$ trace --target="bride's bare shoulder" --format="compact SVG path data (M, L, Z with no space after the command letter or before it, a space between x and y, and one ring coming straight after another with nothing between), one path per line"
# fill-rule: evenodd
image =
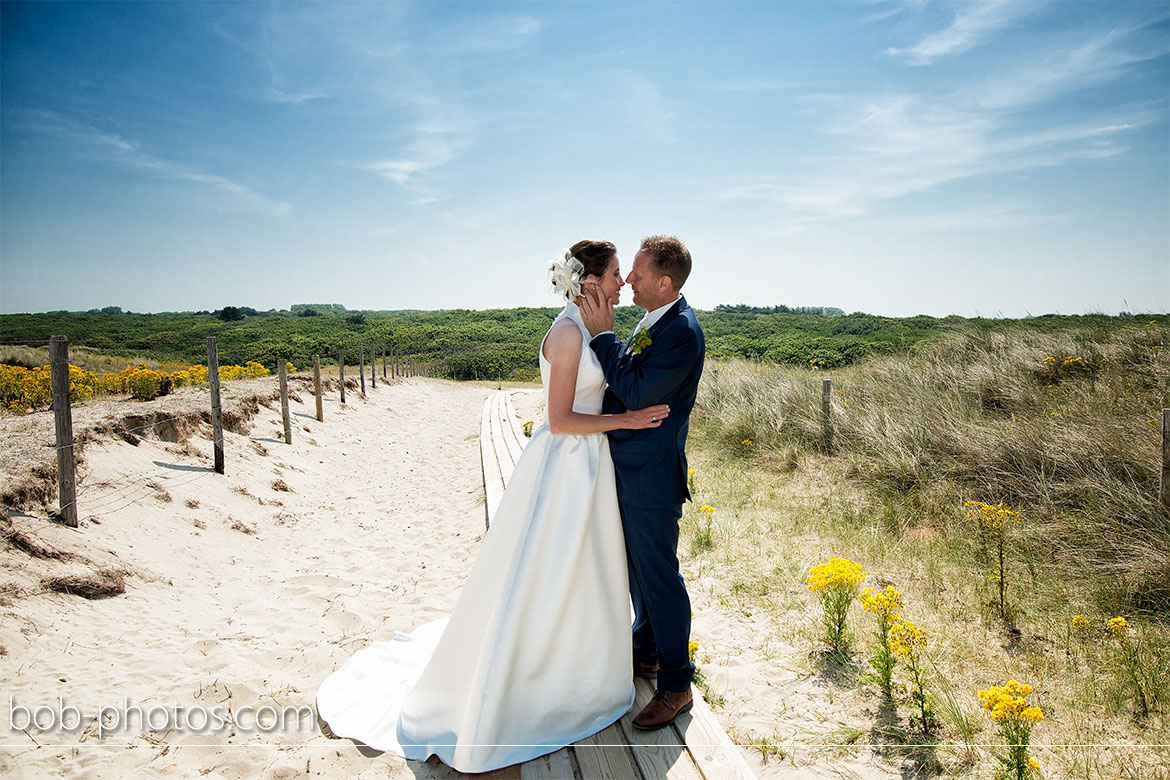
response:
M583 341L583 336L578 326L567 317L553 324L545 338L542 351L546 359L552 362L558 357L571 358L579 359Z

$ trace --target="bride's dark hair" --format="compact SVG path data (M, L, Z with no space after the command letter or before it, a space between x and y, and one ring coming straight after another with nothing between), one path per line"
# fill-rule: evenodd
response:
M583 267L582 277L590 275L601 277L610 261L616 254L616 246L610 241L582 240L574 244L570 249L573 256L582 263Z

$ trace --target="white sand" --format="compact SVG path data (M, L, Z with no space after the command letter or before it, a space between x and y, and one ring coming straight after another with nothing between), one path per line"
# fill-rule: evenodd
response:
M456 774L435 762L414 764L323 736L312 717L267 734L253 728L249 707L310 707L320 681L359 648L451 612L485 527L478 435L482 405L495 386L412 379L371 388L365 399L352 390L345 407L327 398L324 423L315 421L312 396L295 383L293 446L282 442L279 403L260 410L246 434L226 433L227 475L213 473L207 426L199 425L185 445L145 437L136 447L109 433L88 444L78 498L82 527L73 531L31 515L12 515L16 529L85 560L45 561L6 546L0 554L0 669L5 705L58 707L58 697L80 710L86 725L78 731L38 730L8 732L0 752L0 777L137 778L446 777ZM714 688L728 696L728 707L716 715L741 731L792 734L810 721L809 709L832 712L830 697L806 674L762 651L750 620L722 614L696 584L696 638L704 648L722 648L707 670ZM125 699L141 708L182 706L198 726L203 708L228 708L241 726L212 734L189 728L154 731L139 724L100 736L94 716L102 706L121 711ZM119 566L130 572L125 594L94 601L42 590L43 575ZM51 429L40 414L0 420L0 447L19 438L25 451L35 451ZM763 776L834 776L842 765L797 768L744 753ZM104 402L74 416L86 421L151 405ZM514 397L519 419L540 419L540 393ZM198 392L153 403L187 411L205 403ZM859 755L844 759L850 774L885 777ZM271 392L274 378L239 386ZM486 776L519 777L516 767ZM291 491L273 489L278 479Z

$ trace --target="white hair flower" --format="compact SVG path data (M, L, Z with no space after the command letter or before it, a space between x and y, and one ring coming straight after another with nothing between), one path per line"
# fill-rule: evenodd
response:
M562 256L552 261L549 267L549 277L553 292L570 302L582 294L582 277L584 270L584 265L567 249Z

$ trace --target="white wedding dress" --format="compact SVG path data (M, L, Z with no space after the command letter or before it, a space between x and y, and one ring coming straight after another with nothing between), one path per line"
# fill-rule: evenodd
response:
M361 650L322 683L317 695L318 713L336 735L422 761L433 754L459 771L482 772L529 760L575 742L610 725L630 709L634 697L627 564L607 436L552 434L546 423L535 429L516 467L452 616ZM553 323L568 318L582 330L583 344L573 408L578 413L600 414L605 379L576 306L571 302ZM540 364L547 408L550 367L541 346Z

